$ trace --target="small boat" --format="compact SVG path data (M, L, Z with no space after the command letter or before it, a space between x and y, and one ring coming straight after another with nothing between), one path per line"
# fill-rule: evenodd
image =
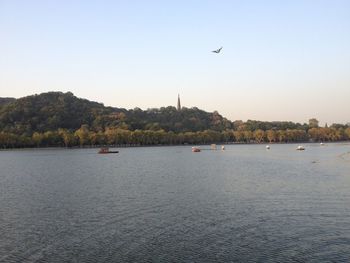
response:
M319 144L322 146L324 146L324 143L322 142Z
M305 150L305 147L300 145L295 149L298 150Z
M115 153L119 153L119 151L110 151L108 147L103 147L97 152L100 154L104 154Z
M202 150L198 147L192 147L192 152L199 152Z
M223 144L221 147L222 152L223 151L225 150L225 146Z
M268 145L266 145L266 149L269 150L270 148L270 146Z

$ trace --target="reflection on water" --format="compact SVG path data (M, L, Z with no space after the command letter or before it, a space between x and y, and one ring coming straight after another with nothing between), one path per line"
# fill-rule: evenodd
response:
M97 155L95 149L73 150L28 150L0 152L0 262L257 262L346 262L350 257L350 172L349 144L306 145L306 152L295 151L296 145L272 145L269 151L262 145L237 145L227 146L225 151L204 151L192 154L190 147L125 148L116 155Z

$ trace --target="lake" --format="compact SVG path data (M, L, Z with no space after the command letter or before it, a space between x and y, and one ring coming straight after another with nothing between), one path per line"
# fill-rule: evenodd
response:
M296 144L272 145L270 150L266 150L264 145L228 145L225 150L210 151L208 146L202 146L202 153L191 153L191 146L127 148L120 148L118 154L98 155L96 149L47 149L0 151L0 262L348 262L350 258L350 143L339 143L322 145L305 143L306 151L296 151Z

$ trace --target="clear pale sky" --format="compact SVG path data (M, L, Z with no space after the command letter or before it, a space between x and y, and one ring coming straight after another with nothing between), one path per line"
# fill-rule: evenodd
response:
M0 97L19 97L49 91L71 91L77 96L104 103L109 106L129 108L139 107L144 109L172 105L176 106L177 96L179 92L184 107L196 106L207 111L217 110L229 119L283 120L306 122L314 116L323 123L350 123L350 1L329 0L279 1L150 1L32 1L0 0ZM223 46L222 53L216 54L209 51Z

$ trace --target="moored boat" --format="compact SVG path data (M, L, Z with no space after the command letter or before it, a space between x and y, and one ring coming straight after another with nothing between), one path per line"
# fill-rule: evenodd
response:
M110 151L108 147L103 147L97 152L100 154L106 154L115 153L119 153L119 151Z
M199 152L202 150L198 147L192 147L192 152Z
M298 150L305 150L305 147L300 145L295 149Z

